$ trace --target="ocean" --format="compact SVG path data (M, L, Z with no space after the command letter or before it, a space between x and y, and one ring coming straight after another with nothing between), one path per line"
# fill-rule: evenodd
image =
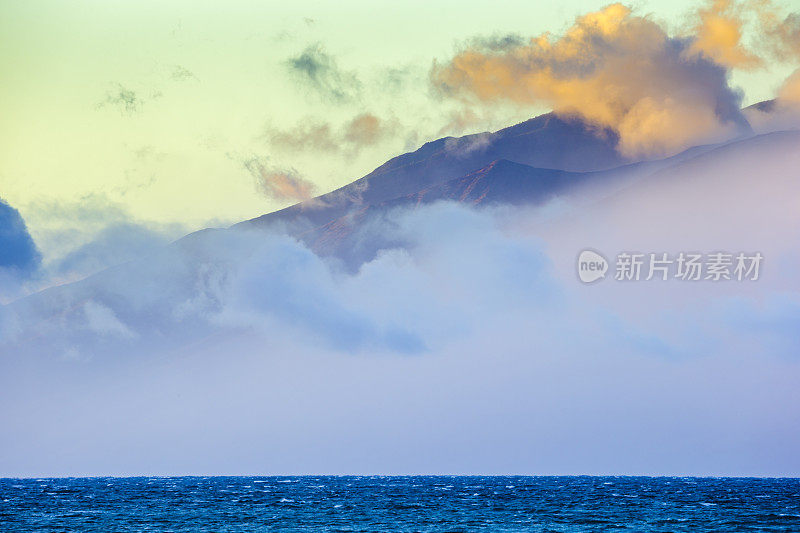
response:
M206 531L247 532L253 531L352 532L394 531L401 532L509 531L556 532L625 530L646 532L715 531L800 531L800 479L718 478L451 476L358 477L301 476L297 477L228 477L0 479L0 532L34 531Z

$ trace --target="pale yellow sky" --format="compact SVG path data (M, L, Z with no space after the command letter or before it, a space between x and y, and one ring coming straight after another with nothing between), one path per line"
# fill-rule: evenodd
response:
M427 74L434 59L446 60L466 38L514 33L527 37L549 31L558 34L578 15L602 7L609 2L568 0L557 3L526 1L472 3L460 1L359 2L151 1L147 2L71 1L20 2L0 0L0 196L21 211L38 243L47 242L46 233L59 225L79 222L93 206L108 204L138 222L157 224L179 223L187 230L254 217L292 202L262 196L244 163L256 158L265 165L294 171L324 192L360 177L389 158L446 133L464 133L446 127L458 106L432 97ZM274 142L275 131L302 133L309 125L326 126L333 137L341 139L349 122L365 112L380 118L381 134L374 144L363 146L355 143L338 150L316 146L297 148ZM331 59L338 77L328 80L340 98L297 82L286 62L314 45ZM776 66L753 73L735 73L733 84L744 88L746 104L770 97L791 68ZM634 2L637 11L652 14L677 29L684 26L698 3L685 0ZM474 130L497 128L547 110L496 107L469 127Z

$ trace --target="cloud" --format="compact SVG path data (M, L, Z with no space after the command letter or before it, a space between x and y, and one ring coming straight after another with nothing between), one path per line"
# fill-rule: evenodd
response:
M106 98L106 102L120 107L130 113L140 110L143 101L137 96L135 92L120 85L119 84L113 92L109 92Z
M477 36L468 40L466 46L472 48L478 48L491 51L504 51L526 45L526 39L522 36L518 34L496 34L489 36Z
M490 146L492 138L490 133L478 133L459 138L448 138L445 142L445 147L453 156L460 157L465 157L476 151L480 151Z
M790 13L782 19L776 6L768 0L764 0L757 3L762 33L773 55L778 59L785 62L795 64L800 63L800 13ZM777 95L778 102L777 111L794 114L794 125L800 124L797 115L800 105L800 68L798 68L786 79L779 89Z
M142 257L167 244L180 233L180 229L140 223L131 220L113 221L90 237L88 241L67 252L48 266L48 272L61 279L78 279L112 266Z
M747 160L725 152L726 166L705 168L703 162L659 175L617 197L568 198L543 225L534 210L475 210L449 203L393 212L365 222L388 243L352 272L333 259L321 257L292 237L275 232L206 231L191 235L136 261L75 284L0 308L0 389L9 400L0 413L0 425L13 439L0 439L0 475L331 472L336 473L495 472L797 475L799 437L797 392L798 269L798 150L795 144L778 157L772 152ZM622 246L655 251L718 247L764 251L768 266L757 284L678 283L578 285L573 266L577 250L593 245L609 254ZM92 210L74 218L77 235L118 222L113 210ZM98 230L102 252L87 245L90 258L132 251L113 230ZM275 167L257 158L248 167L260 184ZM353 127L355 139L371 136L369 119ZM491 53L512 54L522 46L512 42ZM60 217L57 206L39 216ZM327 130L343 138L349 127ZM366 230L357 244L369 244ZM285 187L299 197L297 184Z
M289 58L285 63L290 72L294 74L297 79L314 90L325 99L333 102L340 103L350 101L356 98L361 89L361 83L355 74L340 69L335 59L325 51L320 42L306 47L299 55Z
M100 194L91 194L73 202L38 201L26 205L26 215L36 229L36 238L43 255L43 263L36 279L30 288L42 288L77 280L107 268L149 255L189 230L184 225L176 223L167 224L137 219L121 205Z
M422 70L416 65L407 65L403 66L395 66L379 68L374 73L371 81L379 92L384 95L395 95L406 89L416 90L419 86L419 82L424 80L424 70Z
M292 473L475 473L767 475L797 475L800 428L785 422L799 416L797 335L800 304L797 190L798 136L777 135L686 164L619 188L604 180L600 191L574 190L549 217L534 209L476 209L448 203L385 212L368 221L361 239L380 234L391 242L353 272L279 231L211 230L190 235L151 257L0 309L0 387L12 403L0 412L0 423L14 439L0 440L0 471L5 475L135 474ZM575 254L590 245L612 257L616 250L762 250L766 261L758 283L616 282L582 285L575 276Z
M115 107L125 114L133 114L142 110L145 100L134 91L118 83L114 88L108 91L104 100L99 106L108 105Z
M510 115L496 108L489 108L484 105L471 105L463 104L447 112L439 121L443 124L436 132L435 137L450 136L460 136L478 133L484 134L498 129L498 124L507 124L509 120L518 120L514 118L518 113L519 109L509 109ZM500 117L508 117L505 122L499 122Z
M475 209L451 203L375 212L361 222L348 242L353 248L373 250L352 270L335 258L320 256L278 227L265 230L210 230L192 234L135 262L67 287L54 301L42 294L31 300L37 319L22 312L20 322L45 337L39 321L70 329L71 319L85 324L84 300L110 308L118 320L142 339L191 332L195 326L204 335L221 328L254 328L274 334L291 331L339 351L404 351L397 346L415 346L434 351L468 331L483 331L483 322L511 317L541 320L543 327L568 325L579 315L593 324L607 309L620 317L620 336L610 342L628 342L628 337L659 339L646 346L668 346L662 353L683 354L695 352L693 332L704 306L735 294L748 300L782 290L792 299L799 288L793 273L796 258L796 181L789 170L798 164L797 137L783 135L725 148L674 169L666 169L640 182L625 181L621 188L608 176L596 193L577 189L560 199L560 209L506 208ZM592 289L576 285L574 266L575 253L589 245L609 254L616 250L760 250L770 263L770 271L756 284L642 284L635 286L610 281ZM728 333L712 328L700 336L722 342ZM40 312L43 302L54 302L55 322ZM669 317L669 311L695 305L688 314ZM594 325L601 331L608 325L602 321Z
M39 276L42 259L40 251L29 232L25 221L16 209L0 199L0 305L6 300L16 298L23 290L24 285Z
M392 122L382 119L371 113L362 113L354 117L337 128L326 122L317 122L311 121L286 130L268 130L266 136L270 144L275 147L290 152L339 152L351 156L356 154L363 148L377 144L386 138L394 129L396 125Z
M0 359L2 385L15 406L0 413L0 421L16 438L0 442L0 471L7 475L247 473L258 467L265 473L507 473L525 471L553 474L610 473L727 475L794 475L800 467L794 452L800 433L784 421L796 415L796 328L800 298L790 294L784 304L767 303L767 314L753 303L770 292L765 288L731 306L724 301L742 285L680 287L651 285L580 286L572 269L561 271L564 256L558 233L524 230L528 211L479 211L449 203L388 213L375 229L403 240L349 274L287 236L268 232L211 232L186 241L132 271L105 277L105 290L74 291L79 305L55 299L56 314L43 322L44 311L20 317L37 335L23 338L22 350ZM634 203L617 225L582 225L581 240L613 235L634 236L642 225L630 223L660 201L646 193L641 210ZM711 237L731 221L712 217L686 235ZM774 462L762 453L777 431L789 442ZM675 219L661 216L652 219L658 231L666 231ZM591 215L620 213L605 204ZM488 435L487 440L463 439L463 434ZM775 343L760 343L766 330ZM721 450L699 444L720 441ZM722 313L714 311L714 301L722 301Z
M232 278L226 310L220 318L222 323L239 321L242 312L255 314L253 323L263 325L262 319L277 319L288 328L300 328L305 333L309 333L334 350L352 352L374 349L405 353L418 353L424 349L424 344L419 337L406 329L386 324L372 316L369 311L344 297L337 272L307 248L292 239L271 236L268 246L260 246L255 254ZM269 272L269 282L265 283L264 272Z
M262 193L269 198L280 201L287 201L298 202L308 200L316 194L316 187L314 183L300 176L296 170L273 167L268 166L262 161L257 158L253 158L244 162L245 167L256 180L257 186Z
M184 67L178 65L174 65L171 70L170 77L173 81L186 81L191 80L198 81L198 79L194 73Z
M790 13L783 17L778 7L770 0L759 0L753 3L758 13L763 44L770 54L780 61L796 65L800 62L800 13ZM766 131L796 127L800 124L800 68L793 71L778 89L774 105L760 113L751 112L750 115L754 115L760 130Z
M554 39L545 34L531 39L526 45L511 43L500 49L478 45L466 48L444 63L435 62L430 73L431 84L444 97L458 98L471 105L511 102L521 105L549 105L559 114L576 115L591 123L611 128L620 135L618 150L626 156L635 157L672 154L697 144L728 138L748 127L739 110L741 95L727 85L727 69L705 55L691 53L693 41L670 36L662 27L648 17L635 15L622 4L613 4L599 11L581 16L563 35Z
M344 130L343 139L347 142L354 146L367 146L375 144L381 139L386 132L385 127L381 120L376 116L369 113L363 113L353 118L350 122L345 125Z
M334 132L330 124L322 122L306 122L291 129L283 130L269 130L266 135L271 145L288 151L299 152L310 150L319 151L333 152L339 149L340 145L340 140Z
M778 94L778 98L781 102L785 102L791 105L800 107L800 69L797 69L788 77L779 90Z
M783 16L777 6L769 0L762 0L754 3L759 19L763 47L774 57L780 61L795 65L800 64L800 13L793 13ZM748 108L747 113L748 119L757 131L762 132L800 128L800 68L796 68L778 88L775 100L758 108Z
M161 224L137 220L119 206L100 196L90 196L77 203L31 203L26 208L27 217L35 223L38 247L28 231L25 222L17 211L0 200L0 299L13 299L48 287L78 280L107 268L147 256L186 232L186 228L178 224Z
M766 46L773 55L781 61L792 62L800 61L800 13L790 13L782 19L778 8L770 0L762 0L755 3L759 18L761 32Z
M18 211L0 198L0 270L13 270L21 274L29 275L40 267L41 255L29 233L25 222Z
M113 310L102 304L90 300L83 305L83 309L85 316L87 329L93 333L101 336L112 335L128 339L136 336L128 327L119 320Z
M763 60L757 55L746 49L742 43L742 29L744 25L743 15L744 7L733 0L712 0L711 4L706 8L698 10L699 21L694 30L694 36L688 53L706 55L719 64L731 68L750 69L763 66Z
M115 108L123 115L132 116L142 111L146 104L163 97L162 91L158 89L153 89L149 91L135 90L129 88L117 82L111 89L107 91L104 99L97 104L97 109L109 106Z
M460 135L473 128L478 124L482 122L482 117L479 117L473 109L464 107L466 108L455 110L450 113L446 121L445 125L440 128L436 135L446 135L444 134Z
M800 128L800 68L798 68L782 83L777 92L775 99L757 108L747 108L747 117L757 132L766 132L796 129Z

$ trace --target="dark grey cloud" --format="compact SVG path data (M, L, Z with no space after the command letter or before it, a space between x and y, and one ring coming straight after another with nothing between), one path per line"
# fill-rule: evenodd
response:
M0 269L13 270L24 275L29 275L39 268L41 261L41 256L28 230L25 222L17 209L0 199Z
M145 104L163 96L162 90L154 89L147 91L135 90L117 82L112 88L107 91L104 99L98 103L97 107L100 108L108 106L115 108L123 115L133 115L142 111Z
M170 78L174 81L184 81L193 80L197 81L197 78L193 72L180 65L174 65L170 74Z
M488 36L477 36L469 39L465 45L466 48L476 48L492 52L500 52L505 51L525 45L527 41L524 37L518 34L502 34L499 33Z
M302 83L316 92L325 99L335 102L344 102L354 100L359 95L362 85L356 74L341 69L334 57L327 53L320 42L307 47L298 55L288 59L285 64L291 73Z
M118 83L114 88L108 91L103 104L110 105L117 108L121 111L128 114L132 114L141 110L144 100L134 91Z

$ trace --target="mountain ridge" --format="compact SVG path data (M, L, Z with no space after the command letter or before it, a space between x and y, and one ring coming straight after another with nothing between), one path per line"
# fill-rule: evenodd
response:
M552 113L547 113L491 133L480 133L459 137L446 137L427 142L415 151L399 155L385 162L366 175L334 190L309 200L234 225L257 225L271 222L277 218L293 217L301 213L310 222L317 225L342 215L347 210L361 204L373 204L414 193L436 184L460 177L477 170L496 160L505 159L537 168L548 168L578 172L609 169L633 162L621 156L616 149L617 136L611 130L599 130L576 118L561 118ZM565 151L564 146L572 146L573 150Z
M316 253L341 257L353 268L374 255L374 250L364 255L349 253L346 248L353 243L348 240L359 223L371 214L398 207L410 207L450 200L480 206L496 203L516 205L542 203L570 188L594 182L599 183L607 176L632 180L698 157L741 140L737 139L720 144L696 146L666 159L632 162L608 169L582 172L559 169L534 167L505 158L496 158L449 179L428 176L422 179L428 185L404 194L391 197L391 191L379 191L371 196L381 201L367 201L365 195L355 201L340 192L373 176L396 176L395 170L413 165L425 165L427 158L440 154L450 159L454 149L463 148L481 138L485 134L474 134L466 137L438 139L425 144L415 151L391 159L362 178L346 186L318 197L324 200L334 198L339 200L332 205L313 206L314 202L301 203L223 228L209 228L191 233L173 242L171 246L181 248L208 238L224 239L231 229L264 229L278 227L287 234L303 242ZM595 135L587 126L559 119L550 113L492 133L496 143L505 138L517 138L532 134L536 140L551 126L570 129L576 136ZM65 286L78 284L124 265L117 265ZM560 145L559 151L565 158L575 152L569 145ZM759 142L765 135L747 137L743 142ZM495 153L484 151L478 160L483 161ZM472 164L476 159L469 159L466 164Z

